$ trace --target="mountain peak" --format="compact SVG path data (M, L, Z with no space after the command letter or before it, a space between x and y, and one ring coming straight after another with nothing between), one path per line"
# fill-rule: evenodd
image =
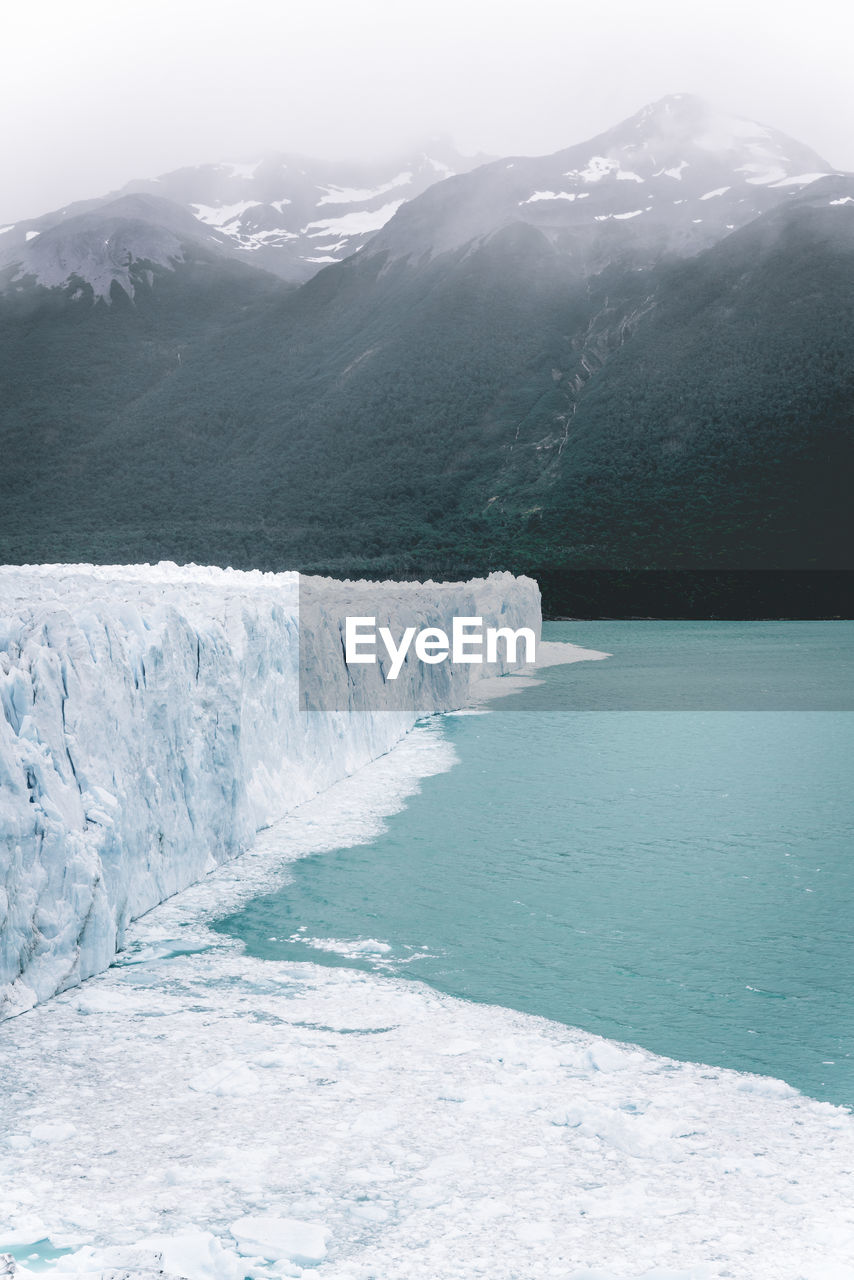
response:
M151 284L151 265L171 270L185 258L188 245L210 255L212 245L217 250L227 249L227 241L213 229L203 227L185 208L158 196L136 193L124 194L54 222L42 219L42 228L25 230L25 225L0 246L0 268L5 289L24 289L28 280L51 288L77 281L77 295L85 296L84 285L90 285L93 297L109 301L114 283L132 298L140 278Z
M704 156L724 161L736 172L746 173L748 182L771 183L803 173L829 172L831 167L817 153L781 132L751 119L726 112L696 95L680 93L668 95L648 105L603 137L611 137L618 145L678 162L677 152L689 150L699 153L694 162L702 161Z
M662 255L691 256L830 173L829 166L817 153L781 132L754 121L725 112L692 93L666 95L600 135L545 157L512 157L489 164L456 179L452 187L441 184L402 208L372 242L370 252L382 251L416 260L427 251L433 256L481 239L512 223L524 222L544 233L553 244L575 258L585 272L595 273L627 251L641 264L657 261Z

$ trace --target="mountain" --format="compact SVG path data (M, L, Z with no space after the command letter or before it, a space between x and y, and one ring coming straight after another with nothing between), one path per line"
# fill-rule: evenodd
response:
M854 177L832 173L820 157L770 129L722 116L680 94L657 103L600 137L545 158L501 161L446 179L403 207L357 254L323 269L298 289L242 264L219 242L197 243L178 268L108 306L65 289L30 287L0 300L0 373L8 385L0 422L7 463L0 477L0 557L19 559L186 559L271 568L287 565L342 575L457 576L504 567L539 577L552 612L838 610L850 576L854 466Z
M112 301L114 285L132 299L140 285L153 286L155 271L172 271L192 258L209 262L232 257L230 244L224 235L203 227L182 207L159 197L128 194L71 215L56 224L45 223L43 230L10 227L0 249L0 290L18 295L36 286L69 291L71 299Z
M463 157L444 139L434 139L425 148L383 164L322 161L284 154L262 156L251 163L202 165L183 168L153 179L137 180L103 198L79 202L49 214L0 229L0 264L18 264L48 286L63 283L62 268L66 234L77 238L81 227L97 240L99 221L128 215L212 244L248 265L270 271L291 282L304 282L325 265L339 261L363 247L400 207L438 181L471 168L486 157ZM125 254L129 246L140 260L151 251L158 262L174 257L176 245L157 236L150 245L139 227L128 241L122 241L117 251ZM97 274L90 283L105 297L103 274ZM75 243L69 258L80 265ZM124 287L122 274L111 275ZM39 252L45 242L52 250Z
M502 228L522 222L538 230L565 255L572 257L586 274L593 274L621 255L650 264L665 254L690 256L833 171L818 154L771 128L721 113L694 96L677 93L648 106L612 130L547 157L518 157L494 162L439 186L399 213L371 242L371 252L387 251L391 259L430 252L432 256L479 241Z

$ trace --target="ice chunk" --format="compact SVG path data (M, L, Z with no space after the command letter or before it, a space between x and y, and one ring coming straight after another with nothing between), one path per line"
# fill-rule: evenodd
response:
M74 1136L77 1130L75 1124L60 1121L36 1124L30 1131L30 1137L34 1142L49 1143L59 1143L64 1142Z
M239 1059L230 1059L206 1069L189 1081L189 1088L197 1092L214 1094L221 1096L243 1096L257 1092L260 1086L257 1078L248 1065Z
M237 1243L239 1252L245 1256L260 1256L271 1262L286 1260L302 1266L314 1266L320 1264L327 1255L327 1230L320 1224L288 1218L259 1215L243 1217L232 1223L229 1229Z

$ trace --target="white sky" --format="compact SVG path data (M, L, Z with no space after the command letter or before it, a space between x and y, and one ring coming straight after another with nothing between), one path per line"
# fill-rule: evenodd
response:
M0 0L0 223L38 214L78 198L99 195L128 181L197 162L250 159L270 149L333 157L373 158L390 154L437 133L449 134L463 152L545 154L593 135L668 92L691 92L788 132L821 152L833 166L854 169L854 7L842 0L539 0L330 0L310 7L304 0Z

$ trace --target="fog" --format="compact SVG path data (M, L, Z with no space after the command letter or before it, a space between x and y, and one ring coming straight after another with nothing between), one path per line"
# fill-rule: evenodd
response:
M696 92L727 109L776 126L815 148L835 167L854 168L854 104L850 60L854 20L840 0L723 2L612 0L606 6L572 0L432 0L431 4L399 0L330 1L310 6L302 0L228 0L35 0L29 7L5 5L0 27L4 52L0 80L0 223L31 216L186 164L254 158L269 150L335 158L383 158L439 133L451 136L461 151L501 155L546 153L591 136L669 92Z

